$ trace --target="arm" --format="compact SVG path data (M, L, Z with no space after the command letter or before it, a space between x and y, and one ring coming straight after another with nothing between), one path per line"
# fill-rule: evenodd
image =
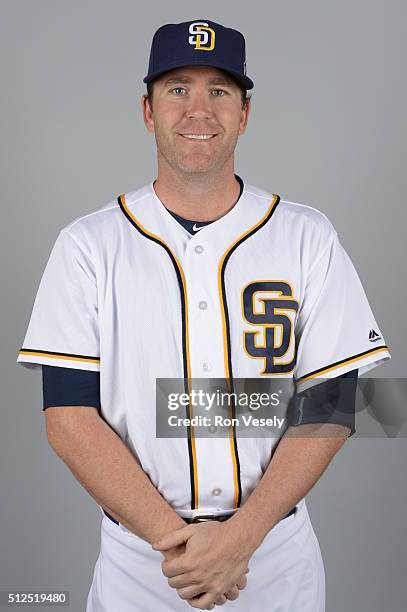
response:
M68 467L76 478L95 500L123 525L143 539L150 543L170 531L185 526L184 522L155 488L135 457L115 432L99 415L96 408L72 406L61 407L47 407L45 412L47 437L52 448Z
M173 531L185 526L185 522L162 497L143 470L136 458L113 430L99 415L95 407L58 406L46 408L46 430L49 443L56 453L66 464L76 478L95 500L117 520L137 535L150 543ZM217 603L222 604L228 599L236 599L239 595L238 590L246 586L247 581L244 570L237 578L235 584L218 596ZM185 551L185 546L181 544L169 548L162 553L166 560L175 559Z
M266 535L280 519L306 495L319 479L335 455L349 436L355 431L354 422L358 368L333 379L329 379L295 395L289 409L291 416L288 420L297 425L288 427L281 439L261 480L236 517L238 527L246 524L245 532L252 537L252 544L257 548ZM264 509L260 516L254 512L257 506Z
M250 496L240 509L224 526L244 538L244 548L250 556L261 543L269 531L304 497L320 478L349 435L350 429L341 425L325 423L316 425L306 424L288 428L282 437L262 478Z

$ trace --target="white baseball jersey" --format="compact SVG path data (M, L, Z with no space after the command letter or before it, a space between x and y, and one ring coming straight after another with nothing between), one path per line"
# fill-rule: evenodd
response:
M39 368L41 364L100 371L101 414L136 456L158 491L182 516L193 509L211 512L238 508L256 486L269 463L277 438L240 438L236 432L229 438L193 438L164 438L155 438L155 378L209 377L230 378L285 377L297 383L338 376L358 367L360 375L391 357L353 265L328 217L311 207L283 200L279 196L246 184L238 202L226 215L191 236L173 217L158 198L152 182L137 190L123 195L98 210L71 222L59 233L40 283L25 339L16 361L27 367Z

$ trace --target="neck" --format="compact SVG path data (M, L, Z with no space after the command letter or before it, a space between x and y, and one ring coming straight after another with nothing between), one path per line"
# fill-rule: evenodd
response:
M163 170L159 168L158 176L154 184L154 189L161 202L171 211L185 218L197 221L212 221L220 218L233 208L239 196L240 186L234 175L234 170L233 166L228 168L223 168L220 172L209 175L205 174L177 174L170 169Z

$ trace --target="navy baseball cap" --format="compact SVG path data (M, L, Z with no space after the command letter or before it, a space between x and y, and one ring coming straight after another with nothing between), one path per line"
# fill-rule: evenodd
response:
M246 74L245 38L238 30L225 27L210 20L202 19L173 24L167 24L160 27L155 33L152 41L148 72L142 82L149 83L166 71L181 67L195 65L211 66L223 70L233 76L245 90L254 88L254 83Z

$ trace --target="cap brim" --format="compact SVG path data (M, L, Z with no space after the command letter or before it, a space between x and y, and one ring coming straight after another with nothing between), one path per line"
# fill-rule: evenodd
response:
M220 63L211 63L199 61L195 62L190 61L185 63L176 63L173 65L168 65L164 68L160 70L147 75L143 80L144 83L148 83L154 80L164 73L174 69L194 65L199 65L212 67L220 69L232 75L244 89L248 90L253 88L254 84L252 80L248 77L232 70L225 66Z

